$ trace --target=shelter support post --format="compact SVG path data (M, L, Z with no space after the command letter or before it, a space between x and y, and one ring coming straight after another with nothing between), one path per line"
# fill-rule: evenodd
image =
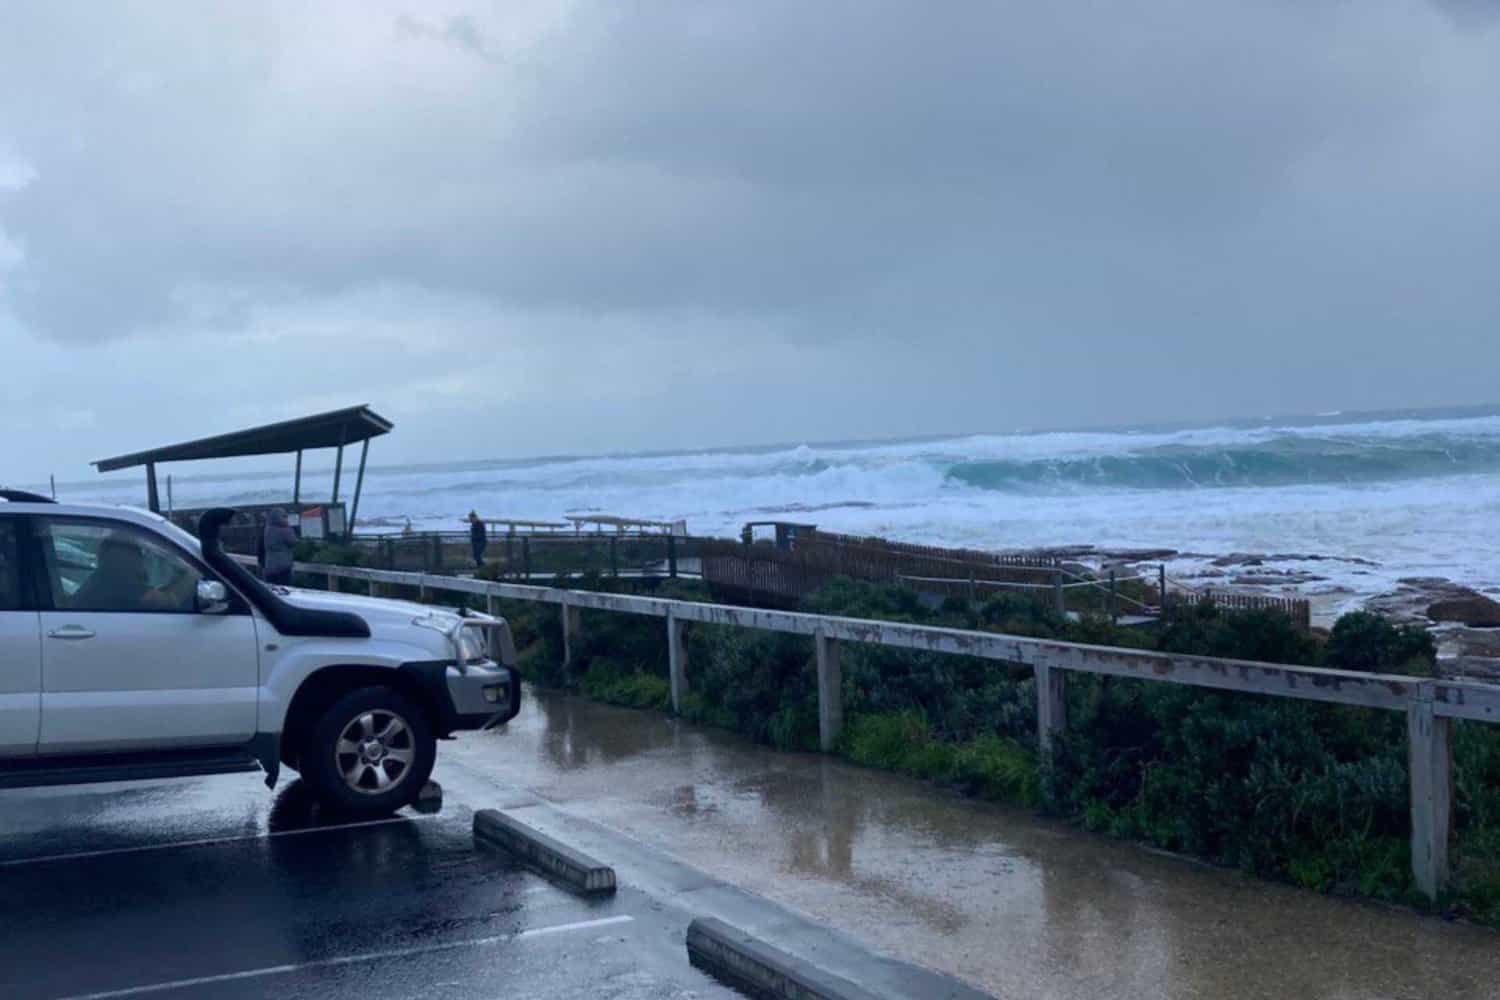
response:
M160 513L160 505L155 463L149 461L146 466L148 502L148 508L153 512Z
M296 505L300 503L300 489L302 469L303 451L301 448L296 451L296 457L294 479L293 504Z
M331 503L337 504L339 495L344 444L340 443L337 448L335 473L333 484Z
M354 526L357 516L369 445L368 437L362 445L353 500L349 516L346 520L345 539L353 537Z

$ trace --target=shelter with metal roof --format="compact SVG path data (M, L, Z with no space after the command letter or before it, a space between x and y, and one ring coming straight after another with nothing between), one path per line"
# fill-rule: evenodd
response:
M154 511L160 511L156 466L163 463L263 455L296 453L292 504L300 504L303 451L337 448L331 503L338 504L344 448L360 443L361 450L352 506L345 530L352 531L358 508L370 439L386 434L393 429L394 423L376 414L367 404L346 408L108 458L93 463L100 473L142 466L146 469L148 507Z

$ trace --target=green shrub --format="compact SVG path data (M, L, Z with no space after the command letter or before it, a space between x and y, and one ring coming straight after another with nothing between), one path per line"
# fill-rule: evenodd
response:
M812 643L807 637L712 626L697 628L688 633L688 655L692 670L692 686L701 699L699 710L704 716L719 719L732 729L756 741L808 749L816 745L816 706ZM807 739L810 718L812 739ZM774 734L771 721L777 720Z
M1031 806L1039 801L1038 769L1035 754L1013 741L987 734L962 742L942 742L933 737L925 719L915 711L896 714L858 716L851 718L840 746L844 755L861 764L902 773L948 785L970 796Z
M601 658L594 660L580 684L581 690L591 697L604 702L631 708L665 710L670 707L670 683L665 679L651 674L629 671L614 660Z
M909 711L897 714L855 716L850 719L843 736L841 748L846 755L856 762L873 767L896 770L913 752L929 746L930 735L926 720L918 713Z
M1156 645L1163 651L1291 664L1314 665L1320 661L1320 643L1315 637L1298 629L1286 614L1270 611L1225 613L1209 602L1178 609L1169 618Z
M1413 626L1395 626L1380 616L1369 612L1355 612L1341 616L1334 626L1326 644L1324 661L1327 666L1341 669L1431 676L1435 670L1436 648L1431 636L1423 629Z

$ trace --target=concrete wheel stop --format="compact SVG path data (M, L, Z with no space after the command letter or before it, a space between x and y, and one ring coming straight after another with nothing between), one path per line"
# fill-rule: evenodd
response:
M617 885L615 872L612 868L498 810L486 809L475 812L473 823L473 834L477 842L505 849L548 876L585 895L604 895L614 893Z
M435 814L441 811L443 803L443 790L440 784L434 781L428 781L419 792L418 796L412 807L414 811L420 814Z
M882 1000L876 994L762 941L715 918L699 918L692 921L687 932L686 945L691 964L734 987L747 991L753 996L782 1000Z

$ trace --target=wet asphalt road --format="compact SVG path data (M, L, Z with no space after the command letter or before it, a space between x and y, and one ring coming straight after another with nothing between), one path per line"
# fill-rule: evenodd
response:
M0 1000L73 997L482 997L719 998L737 996L686 965L682 937L692 915L716 916L892 997L959 996L927 970L945 971L1002 998L1186 1000L1417 1000L1489 1000L1500 996L1500 934L1401 910L1328 898L1167 857L818 755L780 753L657 715L531 691L520 716L502 731L466 734L441 748L436 775L446 791L442 812L365 826L324 828L294 784L269 794L254 775L0 793ZM582 901L471 843L472 810L499 807L618 868L622 888L615 900ZM870 948L920 967L881 959Z
M0 792L0 997L17 1000L87 997L343 997L714 998L738 996L688 966L682 944L683 922L639 891L625 886L612 900L585 901L517 866L508 856L475 847L471 832L472 809L495 804L446 802L441 812L358 824L319 816L296 783L270 794L253 776L233 775L172 781Z
M1033 813L961 797L915 780L820 755L777 752L727 733L644 712L599 705L580 698L532 691L504 732L470 733L448 747L438 768L446 787L458 788L469 774L491 776L542 801L557 813L622 833L728 884L754 888L755 893L880 952L953 975L999 997L1035 1000L1425 1000L1500 1000L1500 933L1419 915L1409 910L1332 898L1166 856L1040 819ZM588 850L587 830L557 827ZM642 885L650 873L621 869Z

